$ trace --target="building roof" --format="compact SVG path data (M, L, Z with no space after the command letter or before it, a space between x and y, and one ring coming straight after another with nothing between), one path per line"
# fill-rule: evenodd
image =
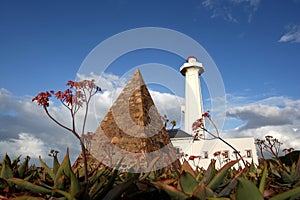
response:
M166 131L169 133L169 137L172 139L179 138L192 138L193 136L180 129L170 129Z

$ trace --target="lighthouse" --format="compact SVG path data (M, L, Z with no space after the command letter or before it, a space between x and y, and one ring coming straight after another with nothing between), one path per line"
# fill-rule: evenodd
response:
M253 137L243 138L225 138L226 144L218 138L205 139L205 131L201 131L199 137L195 138L195 134L192 130L192 124L198 119L202 117L203 111L203 105L200 80L200 76L204 73L204 68L201 62L197 61L196 57L190 56L180 68L180 72L185 78L185 106L181 109L184 113L184 130L176 129L169 130L170 139L176 150L178 152L182 155L191 156L199 156L197 166L207 169L211 162L211 159L215 159L214 153L218 151L222 152L222 160L217 167L221 168L224 165L231 159L236 159L236 153L228 144L234 147L244 158L244 160L250 163L252 162L258 165L258 160L257 153ZM189 160L191 167L195 169L197 167L194 160ZM236 167L243 166L242 160L234 166Z
M184 114L184 131L189 134L194 135L193 131L192 130L192 124L203 115L203 106L201 89L199 76L204 72L204 69L202 63L197 61L196 57L192 56L189 56L184 64L180 67L180 71L182 75L186 77L185 86L185 106L183 110Z

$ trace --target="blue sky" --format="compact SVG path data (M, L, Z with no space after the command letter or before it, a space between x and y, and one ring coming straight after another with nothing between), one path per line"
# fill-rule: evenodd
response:
M130 29L145 27L161 27L177 31L190 37L202 45L216 64L223 80L227 96L227 117L225 137L249 136L260 137L270 133L287 143L290 137L296 137L295 141L286 144L294 147L299 144L300 117L298 113L300 104L300 67L300 0L274 0L232 0L224 1L216 0L194 1L128 1L124 0L96 1L2 1L0 3L0 105L1 128L0 142L9 146L24 145L28 138L36 145L35 149L29 148L28 152L38 152L47 151L44 147L62 148L64 143L57 145L46 141L59 130L39 113L32 113L32 108L29 100L39 92L50 89L62 89L67 80L74 80L82 63L89 53L101 42L114 35ZM145 49L124 55L118 59L107 69L106 84L118 80L115 85L120 83L120 78L134 67L147 63L161 63L178 71L185 59L168 52ZM163 96L167 90L159 90L156 96L161 108L167 109ZM204 97L209 103L209 95L204 86ZM109 107L109 103L103 101L103 112ZM43 120L38 127L35 121L27 118ZM183 90L172 95L183 97ZM169 114L178 120L178 112ZM0 152L8 151L3 148Z

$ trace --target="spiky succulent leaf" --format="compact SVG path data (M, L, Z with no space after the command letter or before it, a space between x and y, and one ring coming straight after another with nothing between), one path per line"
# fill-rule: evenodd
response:
M240 159L237 160L233 161L232 161L223 166L218 172L211 180L207 185L207 186L213 190L215 190L223 181L225 177L228 172L228 171L232 166L238 162L239 162Z
M208 183L210 182L212 178L216 175L217 171L216 172L215 164L216 160L213 159L209 165L205 174L205 182Z
M70 193L72 198L76 198L74 197L80 192L81 188L80 182L79 181L75 175L73 171L71 171L70 174L70 180L71 180L69 193Z
M196 177L196 176L195 172L190 165L187 160L184 160L181 166L180 172L182 173L184 171L190 173L195 179Z
M0 176L2 178L7 178L5 179L13 177L13 171L11 165L11 161L8 155L6 154L4 158L3 158L1 171Z
M58 160L57 155L54 155L53 160L53 172L55 176L60 166L60 164Z
M242 178L237 178L238 182L238 184L236 194L236 199L239 200L262 200L264 199L262 194L259 190L253 183L246 179Z
M14 197L16 198L12 198L9 200L44 200L44 198L30 196L28 195L21 195L23 196Z
M151 162L150 162L148 167L147 168L147 173L145 173L143 177L140 178L143 179L144 179L148 177L151 173L152 172L154 172L153 168L155 164L160 158L160 156L155 157ZM155 179L155 174L154 177Z
M57 193L58 193L62 195L69 200L73 200L73 199L70 193L67 192L62 190L56 189L52 192Z
M272 200L276 200L291 199L295 199L300 196L300 187L295 187L297 188L292 189L277 195L269 199Z
M164 184L160 182L156 182L152 184L154 185L166 192L170 197L170 199L184 200L185 199L189 198L189 195L188 195L181 191L177 189L176 188L166 184Z
M53 181L55 177L53 172L51 168L42 160L40 156L39 155L39 160L41 164L41 165L45 170L49 176L50 176Z
M11 178L7 179L7 182L12 183L16 185L21 188L23 188L27 190L29 190L35 193L46 194L50 194L51 192L51 190L41 186L37 185L34 184L29 182L22 179L16 178Z
M207 199L211 197L215 197L214 192L203 183L200 185L199 185L193 193L193 197L196 197L198 199Z
M65 156L62 162L57 171L56 176L55 174L54 184L56 184L61 177L65 175L68 177L70 177L70 174L72 170L71 167L69 156L69 151L68 148Z
M138 178L139 174L135 174L132 178L127 181L120 184L116 186L108 192L106 196L102 199L105 200L116 200L121 198L122 193L124 193L134 182Z
M28 155L25 159L25 161L19 166L17 170L18 172L18 174L20 178L24 178L26 170L28 169L28 163L30 159L30 158Z
M264 168L261 179L259 185L259 191L263 194L264 192L266 181L268 175L268 171L267 164L268 163L264 162Z
M195 178L188 172L183 171L180 176L179 179L180 186L183 192L185 192L185 193L190 195L194 192L198 185L199 184Z
M0 188L2 189L8 186L8 185L7 181L3 178L0 177Z

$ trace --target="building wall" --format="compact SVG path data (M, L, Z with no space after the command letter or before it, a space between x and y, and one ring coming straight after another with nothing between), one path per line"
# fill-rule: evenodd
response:
M188 160L190 156L201 156L201 158L196 158L193 160L189 160L189 162L194 169L197 165L206 169L209 165L211 163L211 159L216 159L216 168L220 168L228 162L237 159L238 155L228 145L217 139L211 140L196 140L193 142L187 139L186 141L182 140L178 140L171 139L174 147L178 147L186 150L182 152L188 155L184 158ZM254 138L232 138L224 140L237 149L243 157L244 161L249 163L254 162L254 164L258 165L258 158ZM240 167L238 166L244 167L244 166L241 161L233 167ZM215 152L220 152L220 155L214 155ZM190 145L188 149L188 144Z
M189 138L181 139L171 139L171 141L173 145L176 149L176 153L178 154L182 153L186 153L188 154L190 150L190 148L193 143L193 137Z

